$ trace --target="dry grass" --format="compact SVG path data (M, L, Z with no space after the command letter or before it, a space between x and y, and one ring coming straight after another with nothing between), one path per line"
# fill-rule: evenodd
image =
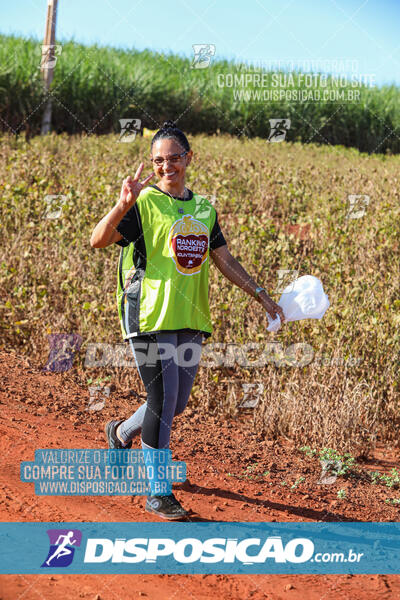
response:
M292 269L321 278L332 305L322 321L293 322L276 334L266 333L266 317L260 306L227 280L212 266L210 272L210 303L215 332L208 342L259 343L280 342L284 348L294 343L307 342L324 361L299 368L267 364L261 368L228 367L199 369L191 400L199 409L238 416L243 382L263 382L264 398L248 415L266 436L283 435L305 444L333 446L340 450L365 451L378 440L397 442L400 420L398 371L399 363L400 284L399 265L399 156L363 155L352 149L294 143L268 144L262 139L240 140L226 136L196 136L191 140L196 156L189 172L188 186L199 193L216 195L219 219L231 251L276 300L277 269ZM95 225L117 200L123 177L134 172L137 164L145 157L148 172L148 140L138 139L132 144L118 144L116 136L86 137L51 136L27 141L7 136L1 138L0 188L2 197L1 306L2 348L15 348L44 366L48 355L48 332L78 332L84 339L71 375L87 386L87 379L111 381L119 388L143 390L135 369L109 368L88 369L84 367L85 351L91 342L115 344L121 341L115 298L118 248L92 249L88 240ZM346 219L348 194L368 194L371 200L364 218ZM45 195L66 194L68 199L58 220L45 218ZM287 232L288 225L310 224L309 235L302 240ZM331 358L346 360L351 356L358 359L358 365L327 364Z

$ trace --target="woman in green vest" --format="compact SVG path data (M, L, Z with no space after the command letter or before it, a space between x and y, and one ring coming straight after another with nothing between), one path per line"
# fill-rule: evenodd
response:
M142 162L133 178L127 177L123 182L119 200L109 213L98 223L91 236L91 247L103 248L115 243L121 246L119 265L117 293L118 311L123 338L130 344L138 370L147 393L147 400L129 419L108 421L105 428L109 447L117 449L130 448L134 437L140 434L143 453L169 448L170 434L173 418L185 409L200 361L202 340L211 335L212 331L208 300L209 255L223 275L250 295L256 298L274 320L278 314L284 322L283 311L252 278L231 254L219 225L216 210L208 200L185 187L186 170L194 155L185 134L169 121L154 136L151 143L151 155L154 171L140 183L139 179L144 166ZM146 510L166 519L180 519L188 514L171 491L165 494L164 483L155 476L149 477L150 492L145 505ZM154 174L159 178L157 185L148 185Z

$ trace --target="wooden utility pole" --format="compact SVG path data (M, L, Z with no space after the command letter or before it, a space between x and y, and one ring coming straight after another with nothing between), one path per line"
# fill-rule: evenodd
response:
M44 83L45 92L48 92L53 79L55 63L56 59L55 54L55 35L57 8L57 4L58 0L48 0L46 20L46 26L42 54L41 73ZM42 117L41 135L44 135L50 132L51 128L52 98L49 94Z

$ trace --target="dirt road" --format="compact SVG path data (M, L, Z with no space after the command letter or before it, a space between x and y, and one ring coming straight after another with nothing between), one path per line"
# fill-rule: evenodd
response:
M184 484L174 484L174 491L184 506L191 509L189 521L399 521L399 508L385 503L391 491L362 481L341 481L329 486L317 485L321 467L316 459L306 457L288 442L262 439L252 428L251 417L244 415L237 421L222 422L188 408L175 422L171 444L174 460L186 460L188 479ZM29 364L28 360L11 353L0 352L0 450L1 472L0 511L1 521L158 521L143 510L144 497L62 497L34 496L33 485L20 482L19 468L21 460L33 460L36 448L106 448L103 430L104 422L113 416L128 416L140 401L127 393L124 397L112 395L102 411L88 411L88 391L77 386L67 373L45 373ZM99 576L77 575L3 575L0 579L0 600L78 598L105 600L143 598L147 600L205 600L218 595L220 599L316 600L400 598L400 576L374 575L357 576L273 575L242 576L212 575L117 575ZM399 454L392 450L380 448L364 467L386 471L399 463ZM346 489L346 498L338 499L337 490ZM133 447L141 447L138 438Z

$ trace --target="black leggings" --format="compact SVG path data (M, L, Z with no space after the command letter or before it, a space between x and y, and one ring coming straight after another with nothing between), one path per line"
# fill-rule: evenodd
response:
M194 331L183 331L181 332L164 332L134 337L129 340L139 372L147 393L147 401L128 419L122 423L119 432L123 441L127 442L141 432L142 442L145 446L156 449L169 448L170 434L173 418L184 410L187 404L200 361L202 346L202 333Z

